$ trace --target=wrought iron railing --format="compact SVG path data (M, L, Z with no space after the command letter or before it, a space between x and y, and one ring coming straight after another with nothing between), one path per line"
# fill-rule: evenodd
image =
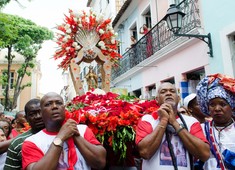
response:
M172 32L168 30L167 26L164 20L161 20L144 36L131 48L126 52L123 54L123 58L120 59L119 63L119 67L112 70L112 80L120 76L128 71L146 59L153 56L153 54L160 50L164 47L171 43L173 41L179 37L174 36ZM184 18L183 19L182 28L180 31L181 33L185 33L190 31L196 28L201 26L200 18L199 13L198 0L184 0L180 4L176 5L186 14Z

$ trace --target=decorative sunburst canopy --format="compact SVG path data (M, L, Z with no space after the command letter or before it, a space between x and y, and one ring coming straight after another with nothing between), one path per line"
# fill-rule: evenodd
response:
M70 64L72 59L77 57L77 56L81 49L83 52L83 57L89 60L94 60L100 51L101 51L104 56L107 56L108 60L114 61L121 57L119 53L117 53L118 46L118 42L116 39L117 35L114 31L111 25L111 19L105 19L101 14L97 14L90 9L88 12L82 11L74 12L71 10L69 10L69 16L65 15L65 19L63 24L58 26L59 33L57 33L56 40L58 47L54 56L55 59L62 58L62 62L59 65L60 68L67 69Z

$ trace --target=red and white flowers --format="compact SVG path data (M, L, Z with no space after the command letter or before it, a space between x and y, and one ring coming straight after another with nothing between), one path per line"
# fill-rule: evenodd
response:
M67 106L68 111L66 114L66 118L73 118L74 120L82 122L88 125L96 136L99 141L105 145L110 145L115 153L121 153L120 156L121 159L125 159L126 155L127 146L126 145L127 142L134 142L135 138L135 131L137 124L138 120L145 114L151 114L154 112L156 112L159 107L155 100L141 102L137 99L129 96L121 96L112 92L95 94L92 92L88 92L84 95L80 96L76 96ZM132 102L129 100L132 99Z
M90 10L88 12L82 11L75 12L69 9L69 16L65 16L64 24L58 26L57 28L60 32L56 35L56 41L59 47L56 52L54 56L55 59L61 58L63 59L59 66L64 69L67 69L72 59L77 57L78 52L83 49L84 53L91 54L96 53L94 46L99 48L104 55L108 56L109 60L113 60L115 61L119 58L121 58L120 54L117 53L118 45L119 42L116 39L117 35L114 31L111 25L111 19L104 20L104 17L95 13L94 11Z

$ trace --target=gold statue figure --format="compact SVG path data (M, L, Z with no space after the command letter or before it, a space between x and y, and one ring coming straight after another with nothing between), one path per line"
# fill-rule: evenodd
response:
M92 66L89 66L89 71L85 77L88 85L88 90L94 89L98 88L98 76L95 74Z

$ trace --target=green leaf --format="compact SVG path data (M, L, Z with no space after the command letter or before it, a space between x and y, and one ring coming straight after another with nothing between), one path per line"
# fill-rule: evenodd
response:
M14 70L18 73L15 78L16 82L14 84L14 90L13 90L15 98L11 101L14 101L10 103L9 94L10 91L8 85L4 92L5 96L4 102L5 109L11 110L15 108L17 103L18 93L20 93L19 89L22 90L26 87L32 86L30 82L23 85L21 85L22 80L25 75L31 76L30 69L34 68L37 54L43 42L47 40L51 40L53 37L53 32L48 29L44 27L39 26L33 22L27 19L25 19L16 15L5 14L0 12L0 49L7 49L8 55L5 57L8 61L8 70L7 74L9 74L12 69L11 66L15 57L11 52L16 52L20 54L24 57L24 62L18 70ZM1 77L1 82L6 84L10 75L6 75L6 77Z

